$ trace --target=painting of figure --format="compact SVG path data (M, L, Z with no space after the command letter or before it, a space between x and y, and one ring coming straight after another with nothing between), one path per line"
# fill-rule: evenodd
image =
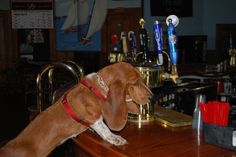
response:
M56 47L57 51L100 51L101 40L101 36L100 31L103 24L105 20L107 12L107 0L55 0L56 20Z

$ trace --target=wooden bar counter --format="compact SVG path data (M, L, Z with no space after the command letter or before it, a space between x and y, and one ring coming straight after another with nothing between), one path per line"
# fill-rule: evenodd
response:
M123 157L127 156L132 157L172 157L174 156L179 157L190 157L201 156L214 157L218 156L223 157L236 157L236 151L231 151L223 148L208 144L204 142L203 137L198 138L194 130L192 130L191 126L183 127L168 127L158 122L153 120L148 122L142 122L141 126L136 122L128 122L125 128L120 132L115 134L118 134L125 138L128 142L126 145L117 147L109 144L101 139L97 134L93 132L88 130L77 137L73 139L73 144L75 155L77 157L93 156L98 157Z

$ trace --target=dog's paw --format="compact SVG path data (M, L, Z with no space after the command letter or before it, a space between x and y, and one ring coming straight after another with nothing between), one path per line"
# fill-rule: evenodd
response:
M113 134L109 134L111 135L105 138L105 140L106 140L110 143L117 146L128 144L127 140L122 137L118 135Z
M100 117L94 124L90 126L93 130L95 130L98 134L99 135L105 140L110 143L117 146L127 144L128 142L122 137L111 132L109 128L107 127L103 121L102 117Z

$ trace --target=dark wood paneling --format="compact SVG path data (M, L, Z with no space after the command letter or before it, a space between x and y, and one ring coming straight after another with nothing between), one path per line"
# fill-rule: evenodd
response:
M14 68L16 64L19 54L18 55L17 42L17 35L16 30L13 30L11 24L11 12L9 11L0 11L0 70L11 68Z
M110 49L111 41L111 37L113 34L117 34L119 38L119 36L120 34L118 26L120 24L122 24L122 30L120 31L125 31L123 32L127 33L132 30L133 31L138 34L139 32L140 27L139 24L139 20L142 16L142 8L118 8L114 9L110 9L108 10L108 14L104 25L102 31L102 52L107 53L109 53ZM137 37L137 41L139 41L138 36Z

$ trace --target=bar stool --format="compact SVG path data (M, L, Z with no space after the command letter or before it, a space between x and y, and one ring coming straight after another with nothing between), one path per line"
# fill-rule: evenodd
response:
M70 72L73 76L76 84L77 83L78 83L80 79L84 77L84 71L82 67L76 63L72 61L64 61L62 62L57 62L46 65L42 70L38 73L36 81L37 95L37 105L33 105L28 107L29 113L30 111L29 119L30 121L34 119L38 114L48 107L57 99L56 96L57 94L54 93L57 89L58 88L55 81L53 79L56 69L61 70L64 72ZM64 78L59 78L57 82L61 82L59 80L61 80ZM47 81L49 82L46 82L45 77L47 73Z

